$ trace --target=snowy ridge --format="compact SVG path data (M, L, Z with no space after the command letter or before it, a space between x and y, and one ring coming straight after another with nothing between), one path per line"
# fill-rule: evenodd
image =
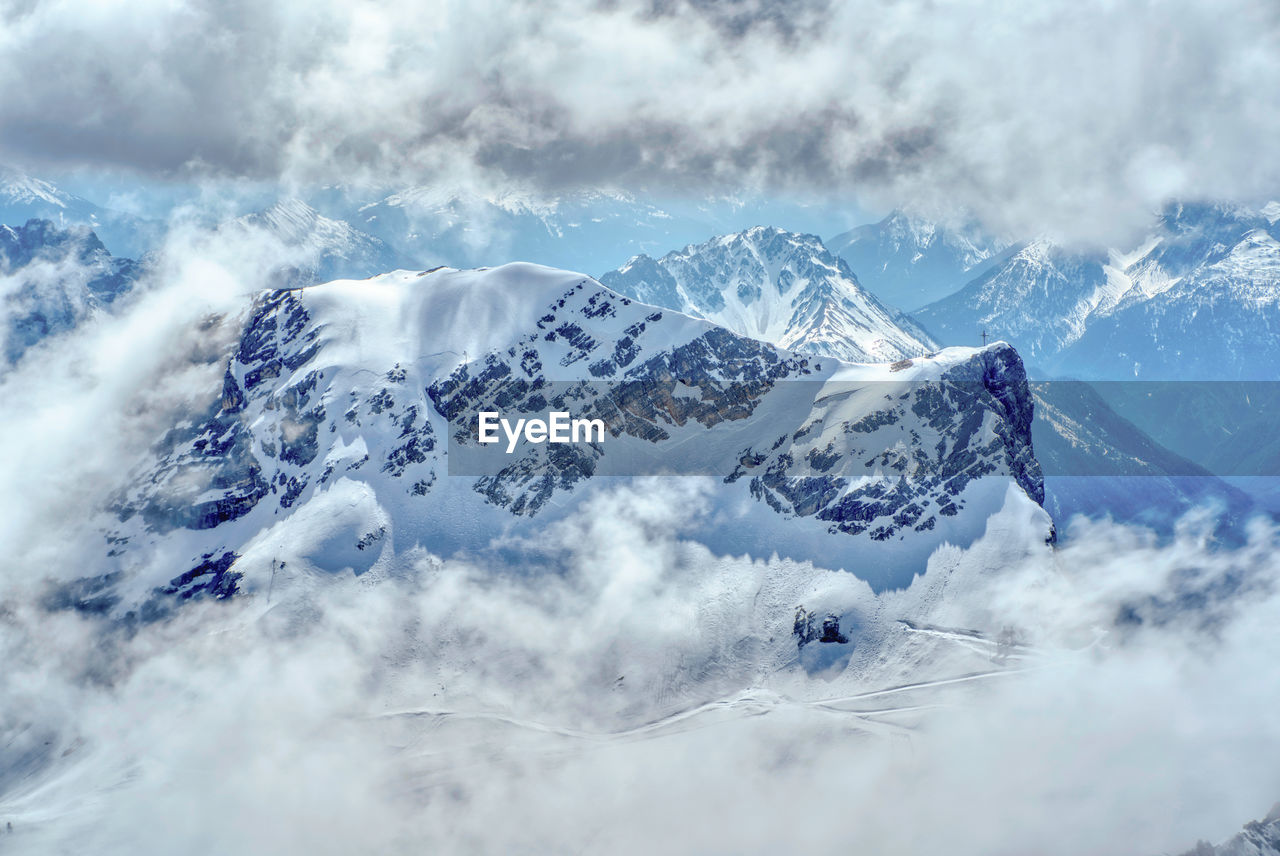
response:
M847 262L865 286L888 304L910 311L946 295L963 283L967 274L1009 246L1007 242L984 235L973 223L955 229L902 211L894 211L878 223L868 224L833 237L827 242L831 250Z
M230 227L245 230L263 230L278 240L288 249L292 264L313 281L342 277L368 276L397 266L398 256L390 247L380 240L353 227L347 222L326 217L300 199L285 199L262 211L239 218Z
M639 255L617 271L605 274L600 281L622 294L712 321L737 333L787 348L857 362L893 361L927 354L933 343L900 327L887 309L861 287L853 273L814 236L791 233L772 227L758 227L667 254L659 260Z
M1045 239L1034 240L1017 249L953 295L919 310L918 319L946 343L971 343L984 330L1013 342L1033 364L1055 371L1092 378L1271 378L1280 367L1280 352L1274 345L1280 296L1280 272L1276 261L1280 227L1268 214L1235 206L1179 204L1169 207L1156 230L1131 250L1081 250L1058 246Z
M793 546L832 557L855 553L877 586L906 584L939 543L972 541L1011 487L1032 503L1043 499L1042 479L1030 445L1031 402L1021 362L1011 348L955 349L892 365L854 365L794 354L680 314L635 302L575 273L515 263L491 270L408 272L264 294L249 314L220 391L208 408L159 440L150 463L129 480L105 522L107 565L76 598L155 617L186 597L229 597L275 578L278 566L238 562L248 552L295 556L293 566L361 572L417 544L442 553L486 543L491 534L564 513L589 492L594 475L633 474L655 461L675 469L708 462L725 475L718 489L727 508L737 509L722 530L742 548L768 553ZM528 445L479 474L460 475L450 456L476 451L476 414L484 408L522 414L551 408L607 422L605 442L564 446Z
M72 200L70 196L48 182L11 169L2 169L0 173L0 204L27 205L38 202L45 203L65 209Z

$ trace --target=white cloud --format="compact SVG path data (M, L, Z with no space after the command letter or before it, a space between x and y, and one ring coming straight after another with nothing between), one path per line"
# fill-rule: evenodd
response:
M691 483L661 479L606 491L598 503L517 549L564 559L559 573L408 555L390 577L331 578L231 604L194 606L172 621L98 643L100 628L15 601L3 625L5 761L11 768L17 747L51 741L50 757L0 796L0 817L13 819L15 853L72 847L100 852L387 852L458 851L772 852L788 847L897 852L1096 854L1174 851L1202 837L1222 838L1270 804L1280 785L1272 760L1280 746L1269 647L1277 617L1275 531L1262 529L1239 551L1216 550L1191 530L1162 546L1134 529L1101 523L1060 551L1017 540L1013 509L970 549L944 548L911 590L875 596L853 577L793 563L716 557L692 540L706 505ZM861 621L849 669L809 676L793 662L792 611L797 602L833 608ZM1244 576L1244 589L1196 611L1175 613L1147 602L1179 586L1202 590ZM995 676L856 698L869 690L988 672ZM1008 626L1024 645L1002 666L993 640ZM924 626L979 630L984 637L906 630L900 617ZM1145 622L1116 630L1114 616L1132 603Z
M855 577L799 563L717 556L697 542L707 505L697 482L658 478L608 490L531 541L503 543L512 565L410 553L361 577L311 572L299 555L293 583L226 604L191 604L174 619L128 631L40 607L41 581L81 576L102 547L85 521L161 429L217 384L230 322L190 339L209 313L234 315L281 249L178 228L152 280L127 305L32 353L1 381L0 482L11 487L0 501L0 663L0 821L16 827L5 851L320 853L458 851L774 852L785 847L963 854L1176 852L1200 838L1223 839L1280 793L1277 684L1269 680L1279 608L1276 531L1260 527L1241 549L1215 548L1191 520L1168 544L1136 529L1091 523L1053 552L1011 506L971 548L943 547L909 591L876 595ZM792 629L797 606L841 615L856 644L824 670L798 660ZM989 673L984 677L905 689L900 686ZM997 644L1006 628L1025 649Z
M1267 143L1280 129L1280 23L1274 5L1256 0L1037 4L901 2L820 3L450 2L215 4L199 1L132 4L127 11L67 0L8 5L0 50L0 81L10 95L0 107L0 150L18 160L134 167L151 173L247 175L300 182L475 183L491 187L533 186L544 191L612 185L718 190L757 186L851 194L866 203L976 212L991 228L1109 238L1140 224L1169 196L1251 199L1277 190L1280 162Z

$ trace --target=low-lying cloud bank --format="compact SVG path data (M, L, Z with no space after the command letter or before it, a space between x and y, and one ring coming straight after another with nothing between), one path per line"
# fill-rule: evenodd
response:
M987 536L966 550L943 548L909 590L875 596L853 576L777 559L767 562L713 555L695 541L706 499L693 483L666 479L613 488L533 543L507 545L564 558L558 573L409 554L361 578L295 573L290 584L231 604L205 604L132 635L9 597L1 624L0 820L12 822L15 853L87 848L99 852L578 852L772 852L787 846L930 853L1158 853L1190 847L1198 837L1225 838L1280 793L1271 646L1279 611L1275 531L1262 527L1237 551L1214 550L1194 524L1164 546L1140 530L1102 523L1056 552L1027 539L1016 503L992 520ZM844 653L826 663L798 657L792 626L797 605L840 615L848 645L808 643Z

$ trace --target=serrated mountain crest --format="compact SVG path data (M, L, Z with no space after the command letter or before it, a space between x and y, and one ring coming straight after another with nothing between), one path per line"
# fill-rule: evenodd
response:
M760 226L671 252L659 259L638 255L620 269L603 275L600 282L622 294L712 321L738 333L785 347L854 362L887 362L926 354L934 344L897 324L892 313L862 287L846 263L831 253L816 236L793 233L774 227Z

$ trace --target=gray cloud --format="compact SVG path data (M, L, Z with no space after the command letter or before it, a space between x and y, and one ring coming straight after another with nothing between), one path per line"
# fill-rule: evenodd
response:
M1076 237L1098 237L1143 221L1170 195L1253 199L1280 186L1280 159L1268 143L1280 130L1280 11L1262 0L1085 3L789 2L439 2L225 4L188 0L108 9L89 3L8 3L1 52L0 151L17 161L128 167L168 176L235 175L303 182L362 181L385 185L448 181L556 192L583 185L719 190L742 188L851 194L872 204L972 210L994 228L1055 229Z

